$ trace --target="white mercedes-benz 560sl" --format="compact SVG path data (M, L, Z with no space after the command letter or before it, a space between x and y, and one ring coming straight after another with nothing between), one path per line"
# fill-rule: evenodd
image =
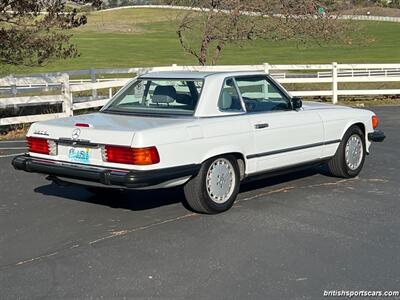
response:
M114 96L99 112L95 113L34 123L27 134L29 153L14 158L12 164L17 169L49 175L48 179L58 183L81 184L90 187L101 187L135 189L149 189L164 188L182 185L188 203L194 211L205 213L217 213L229 209L237 196L241 182L262 175L272 175L314 165L325 164L333 175L347 178L359 175L372 141L382 141L385 137L382 131L376 130L379 118L371 111L341 106L310 102L302 103L300 98L292 97L268 75L258 72L182 72L173 71L148 73L133 79Z

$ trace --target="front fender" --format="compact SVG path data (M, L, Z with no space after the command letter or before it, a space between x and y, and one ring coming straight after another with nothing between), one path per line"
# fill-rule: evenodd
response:
M341 134L341 140L343 140L345 134L348 130L348 129L354 125L361 125L364 135L365 142L366 148L366 152L369 153L369 149L372 142L368 140L368 133L372 132L374 131L372 127L371 118L373 114L371 112L371 116L367 119L363 118L364 119L353 119L348 121L345 126Z

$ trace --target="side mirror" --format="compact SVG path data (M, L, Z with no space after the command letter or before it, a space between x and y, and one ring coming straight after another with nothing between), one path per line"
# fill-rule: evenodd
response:
M293 109L297 110L301 108L302 106L302 99L299 97L294 97L290 100L292 101L292 105Z

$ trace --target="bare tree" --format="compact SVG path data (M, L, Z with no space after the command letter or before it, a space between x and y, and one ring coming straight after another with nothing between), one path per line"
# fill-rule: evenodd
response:
M81 26L87 22L86 15L80 15L75 8L70 12L65 12L65 0L0 0L0 64L5 65L41 65L53 58L64 58L77 56L78 52L76 46L70 43L70 34L65 33L65 30ZM85 4L91 4L96 7L101 6L101 0L96 0L92 1L78 0L74 3Z
M342 40L348 37L349 29L349 22L337 20L338 1L288 0L184 0L175 2L175 4L188 6L193 8L183 12L180 17L177 32L180 44L184 51L196 57L200 65L206 65L210 59L212 65L216 64L221 53L228 43L242 43L246 41L258 39L281 40L293 39L301 42L305 42L311 39L318 43L333 40Z

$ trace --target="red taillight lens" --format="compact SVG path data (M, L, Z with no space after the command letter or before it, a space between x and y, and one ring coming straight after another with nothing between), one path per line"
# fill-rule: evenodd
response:
M39 153L41 154L45 154L49 155L50 154L49 143L48 145L48 140L46 139L31 137L27 137L27 143L29 152Z
M75 126L78 127L90 127L90 125L85 123L75 123Z
M136 148L125 147L119 146L105 145L105 157L106 161L110 162L127 164L142 165L149 165L159 163L160 161L159 155L156 147Z
M375 115L373 116L372 117L372 125L373 129L376 129L378 126L379 122L379 118Z

